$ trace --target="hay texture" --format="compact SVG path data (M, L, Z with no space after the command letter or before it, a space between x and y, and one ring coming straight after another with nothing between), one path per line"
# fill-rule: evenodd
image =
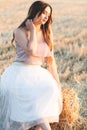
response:
M63 88L62 92L63 94L63 110L60 116L60 119L59 126L61 130L71 130L72 128L72 127L76 121L80 116L79 111L80 107L79 109L79 100L77 95L74 89L70 88Z
M74 89L68 88L63 88L62 92L63 94L63 110L60 116L60 121L64 121L63 120L68 122L69 124L73 124L79 117L80 116L79 113L79 100L76 93Z
M56 123L51 124L52 130L76 130L76 123L80 116L79 111L79 100L76 93L74 89L70 88L64 88L62 89L63 99L63 108L62 112L60 116L60 120L58 124Z

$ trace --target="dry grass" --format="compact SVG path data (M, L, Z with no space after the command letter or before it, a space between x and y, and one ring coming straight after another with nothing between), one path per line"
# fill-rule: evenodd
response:
M64 108L62 113L60 117L60 123L58 124L52 124L52 130L86 130L87 128L87 1L85 0L74 0L76 1L70 0L57 0L51 1L53 0L48 0L48 2L52 5L53 9L53 17L54 21L52 25L54 37L55 57L58 66L58 70L61 82L64 87L63 88L64 104ZM14 29L15 28L21 23L26 16L29 5L35 0L24 0L26 1L21 0L17 1L8 0L8 2L5 1L7 0L0 0L0 76L4 70L12 63L15 57L16 52L10 43L10 41L12 37L12 33ZM80 102L78 102L78 97L79 99Z

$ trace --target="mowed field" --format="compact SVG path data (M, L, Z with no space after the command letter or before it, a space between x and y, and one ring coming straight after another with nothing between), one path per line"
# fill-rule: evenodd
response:
M57 63L59 76L60 76L61 83L63 88L69 88L74 89L79 99L80 115L83 118L87 120L87 0L49 0L46 2L50 3L53 8L53 22L52 26L54 37L54 44L55 58ZM6 0L0 0L0 76L6 68L11 65L14 60L16 53L16 51L10 43L10 42L12 38L12 34L13 30L19 26L22 21L26 18L28 10L29 7L34 0ZM85 127L82 127L82 129L79 128L78 130L85 130L87 129L86 125Z

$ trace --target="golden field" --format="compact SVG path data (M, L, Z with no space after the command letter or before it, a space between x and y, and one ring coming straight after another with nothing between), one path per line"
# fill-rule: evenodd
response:
M72 128L65 128L63 125L62 129L57 129L59 128L56 124L52 126L52 130L86 130L87 128L87 0L48 0L48 1L51 5L53 8L53 22L52 26L54 37L54 41L55 57L58 67L58 71L60 78L63 90L64 96L64 100L67 96L66 92L70 92L68 94L68 96L70 100L71 98L69 94L72 93L78 97L79 101L79 108L80 115L76 122L74 123ZM14 0L16 1L10 0L0 0L0 76L2 73L14 60L16 52L12 45L11 46L10 42L12 38L12 34L13 30L19 26L22 21L26 18L27 12L29 7L34 0ZM66 104L71 102L69 102L66 98ZM74 95L73 97L72 95L73 99L75 99ZM74 91L76 92L74 94L73 90Z

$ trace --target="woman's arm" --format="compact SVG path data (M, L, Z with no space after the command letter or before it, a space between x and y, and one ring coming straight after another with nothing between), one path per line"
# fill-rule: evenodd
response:
M56 63L53 52L52 51L52 55L53 56L49 57L46 58L48 69L53 76L54 78L57 82L59 86L60 87L61 87L61 86L58 73L57 71L57 67ZM62 88L60 88L60 89L61 89Z
M50 71L54 78L57 82L59 85L60 87L61 85L60 84L59 75L58 75L56 62L54 56L54 49L52 49L51 54L51 56L50 57L46 57L47 67L48 65L48 70ZM51 26L50 28L50 37L53 44L53 34Z
M26 36L27 31L23 30L24 29L17 28L14 32L15 38L15 42L16 40L17 44L19 44L19 46L26 52L24 53L30 54L30 53L34 54L36 52L37 46L36 33L36 31L34 27L33 26L35 25L31 25L34 23L30 22L32 23L29 23L30 29L28 32L29 32L28 35L29 33L29 40L28 38L27 34Z

